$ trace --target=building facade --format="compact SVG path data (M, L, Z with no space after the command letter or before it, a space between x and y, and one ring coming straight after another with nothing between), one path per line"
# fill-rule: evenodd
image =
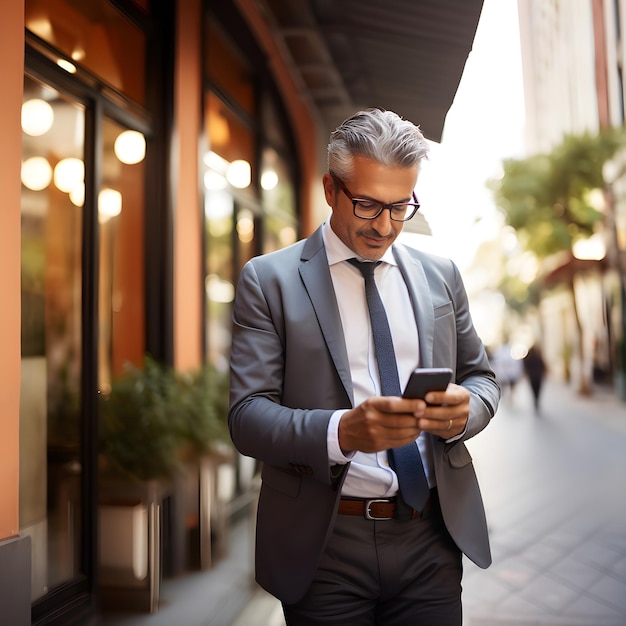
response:
M625 61L624 32L626 5L622 0L518 0L526 112L526 152L532 154L550 152L568 134L598 133L603 129L623 126L625 90L623 71ZM625 355L624 350L626 295L624 284L626 269L626 207L624 199L623 151L605 172L605 189L598 190L596 205L604 214L595 237L596 248L572 251L574 256L562 266L552 266L547 273L548 283L559 284L566 278L573 281L575 299L581 314L578 321L574 318L572 298L559 292L546 297L542 303L542 323L548 356L554 372L567 379L571 376L583 380L582 390L588 391L594 382L615 384L617 392L624 398ZM581 332L577 330L578 322L582 325Z

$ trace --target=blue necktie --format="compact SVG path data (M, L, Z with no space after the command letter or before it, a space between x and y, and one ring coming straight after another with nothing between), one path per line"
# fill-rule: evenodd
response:
M386 312L374 279L374 271L381 262L360 262L356 259L349 259L349 262L359 269L365 281L365 289L373 336L377 363L380 377L381 392L383 396L401 396L401 391L393 342ZM391 466L397 474L402 498L404 502L418 511L423 510L430 493L420 453L415 443L410 443L403 446L387 450Z

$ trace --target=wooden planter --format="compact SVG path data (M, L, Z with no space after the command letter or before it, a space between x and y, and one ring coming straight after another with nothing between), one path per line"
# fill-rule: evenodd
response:
M171 491L169 483L162 481L152 481L141 483L108 482L104 480L100 487L99 504L99 590L103 610L138 610L153 613L158 611L162 573L161 556L161 513L163 501Z
M194 463L186 474L184 488L175 490L177 494L186 493L185 500L182 504L186 530L187 564L190 569L206 570L212 567L214 563L225 556L228 550L229 513L228 506L234 487L235 462L233 454L225 454L211 453L203 456Z

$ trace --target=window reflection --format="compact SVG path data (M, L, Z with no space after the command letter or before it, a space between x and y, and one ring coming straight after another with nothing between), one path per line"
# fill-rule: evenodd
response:
M79 575L81 502L80 489L81 341L82 209L71 201L67 185L60 186L51 174L37 185L22 184L21 230L22 338L20 425L20 532L32 538L32 598L39 598L55 587ZM24 87L24 103L41 100L49 104L52 114L48 129L32 134L27 104L24 122L28 132L23 132L23 162L27 163L35 157L47 162L51 171L66 159L76 159L82 164L83 151L84 115L82 107L60 96L57 92L27 78ZM82 175L76 184L82 186Z
M262 204L265 217L264 224L263 252L265 253L282 248L295 242L297 237L295 209L295 195L292 177L287 164L277 151L270 147L266 147L262 153L261 174Z
M239 42L244 32L230 33L214 18L209 15L205 26L206 40L206 69L209 88L205 93L206 144L208 149L203 159L206 168L204 174L206 229L206 246L207 336L208 356L211 361L228 359L230 343L230 297L242 266L253 256L282 248L296 241L297 234L296 199L294 183L296 165L290 136L287 132L286 113L280 108L274 91L258 81L257 59L242 49Z
M234 296L234 285L239 267L254 254L254 216L247 207L255 203L256 187L252 182L254 157L254 136L249 127L215 93L207 92L206 97L207 151L202 158L206 169L203 178L205 190L206 250L205 272L206 305L206 340L208 361L226 370L230 351L231 304Z
M83 156L84 108L28 77L24 87L21 233L22 337L20 428L20 531L32 538L32 600L38 599L56 587L80 576L81 516L81 405L83 216L85 200L85 170ZM144 355L143 242L144 168L142 160L124 163L115 152L116 141L127 129L105 117L102 128L102 177L97 206L99 227L99 385L104 391L127 359L139 363ZM32 114L45 109L29 104L37 100L47 103L51 112L46 127L33 125Z
M144 351L144 294L143 271L144 170L145 140L137 131L129 131L106 116L103 123L102 185L98 195L98 220L100 225L99 274L99 359L98 382L100 391L108 392L113 379L121 373L124 363L128 361L138 364L142 362ZM130 153L123 144L131 137Z
M254 135L249 127L216 95L208 92L206 109L207 127L207 135L209 150L203 159L208 172L214 172L225 178L228 184L249 194L253 191L250 187L252 170L251 165L254 161L255 148L254 143Z
M234 217L234 201L232 195L226 190L215 190L207 190L205 197L205 221L207 245L205 290L207 306L206 341L208 352L207 356L210 362L226 368L230 347L230 320L231 304L234 297L233 258L232 238Z

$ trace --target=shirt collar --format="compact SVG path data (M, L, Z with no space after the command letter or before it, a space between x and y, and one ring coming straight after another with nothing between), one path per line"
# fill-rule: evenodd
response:
M358 255L347 246L343 242L335 233L330 225L330 216L322 226L322 234L327 256L329 266L345 261L351 258L359 258ZM392 251L392 245L386 251L380 260L391 265L398 265Z

